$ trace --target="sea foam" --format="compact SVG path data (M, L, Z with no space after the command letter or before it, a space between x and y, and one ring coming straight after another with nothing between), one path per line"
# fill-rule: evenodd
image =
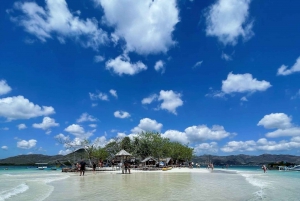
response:
M0 192L0 201L3 201L13 196L23 193L29 189L29 186L24 183L21 184L11 189L4 191Z

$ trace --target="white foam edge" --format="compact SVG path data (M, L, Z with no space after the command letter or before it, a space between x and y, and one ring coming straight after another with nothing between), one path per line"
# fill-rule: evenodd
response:
M23 193L29 189L29 186L24 183L21 184L11 189L4 191L0 192L0 201L3 201L13 196Z

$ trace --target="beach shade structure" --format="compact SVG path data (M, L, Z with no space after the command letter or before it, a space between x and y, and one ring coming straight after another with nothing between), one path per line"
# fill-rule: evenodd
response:
M124 150L122 150L115 155L115 156L120 157L121 157L122 170L122 174L124 174L124 158L129 157L127 156L131 156L131 154Z

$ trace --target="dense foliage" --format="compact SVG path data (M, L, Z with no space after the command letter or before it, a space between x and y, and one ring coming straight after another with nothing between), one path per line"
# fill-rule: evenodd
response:
M158 159L158 160L162 158L171 157L175 161L187 161L191 160L193 153L193 149L188 147L187 145L183 145L178 142L171 142L170 139L162 137L160 133L148 132L142 132L136 136L131 139L127 137L116 139L106 145L104 148L108 153L109 156L114 156L118 152L123 149L132 154L132 156L141 160L147 157L151 156Z

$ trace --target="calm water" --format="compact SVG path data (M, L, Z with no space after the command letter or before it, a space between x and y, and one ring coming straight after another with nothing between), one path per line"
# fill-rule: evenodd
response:
M188 173L180 173L169 171L138 172L132 171L131 175L124 175L117 171L112 173L97 172L95 176L92 172L87 172L86 176L82 177L78 176L78 173L63 173L59 170L56 171L28 169L19 167L15 168L10 167L6 170L0 169L0 201L5 200L44 200L48 201L59 200L120 200L124 201L143 200L239 200L237 201L245 200L249 201L256 200L299 200L299 192L300 172L285 172L273 170L264 174L259 167L230 167L228 170L216 168L211 174L208 170L205 173L193 171Z

